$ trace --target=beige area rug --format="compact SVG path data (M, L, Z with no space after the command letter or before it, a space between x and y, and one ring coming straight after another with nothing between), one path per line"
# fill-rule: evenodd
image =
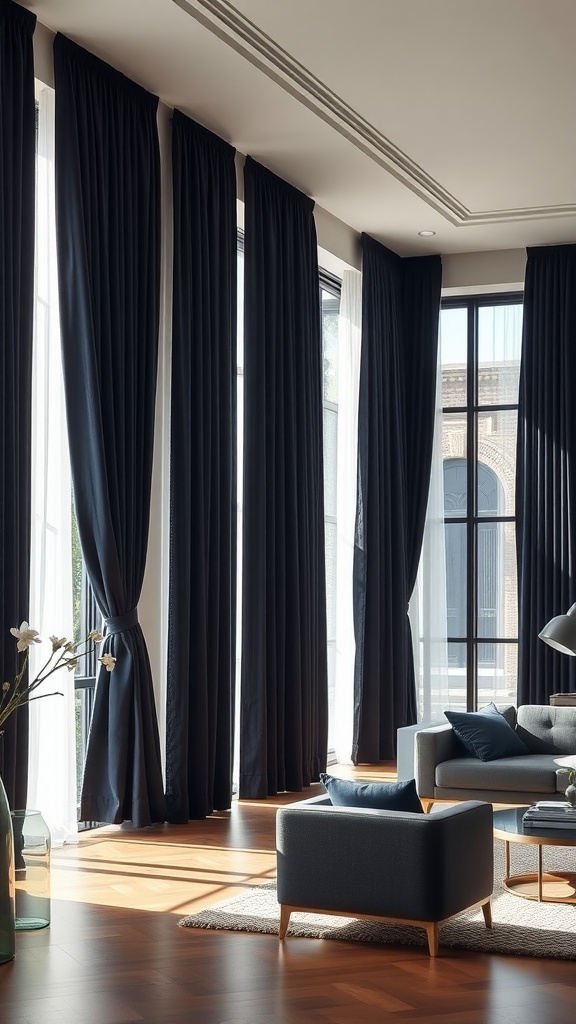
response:
M440 930L440 956L443 947L500 954L576 960L576 905L537 902L516 896L502 889L501 880L504 875L504 843L495 840L495 883L493 903L493 930L486 929L481 911L464 914L443 925ZM275 883L270 882L247 890L227 901L180 920L179 925L183 927L268 933L277 933L279 917ZM291 917L287 936L379 943L390 945L427 947L425 932L420 928L379 923L334 916L294 913ZM576 872L576 849L544 848L544 871L563 870ZM511 846L512 874L520 874L537 871L537 847Z

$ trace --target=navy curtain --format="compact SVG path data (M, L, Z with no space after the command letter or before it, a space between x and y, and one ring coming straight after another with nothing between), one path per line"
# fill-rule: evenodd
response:
M174 269L173 304L171 458L170 583L166 779L168 818L175 823L230 807L232 798L232 754L236 595L236 285L237 253L235 149L176 110L172 124L174 220Z
M520 377L516 491L519 619L519 658L518 703L548 703L551 693L576 691L576 667L575 660L552 649L538 638L538 633L553 616L565 613L576 599L576 249L575 245L528 248L524 295L523 334Z
M430 482L436 407L436 387L442 278L441 256L404 258L401 262L402 340L399 356L404 395L403 412L403 450L405 469L406 509L406 549L408 594L410 598L416 584L423 541ZM415 692L414 664L412 653L412 636L409 618L406 613L406 641L409 653L407 685L409 690Z
M281 791L298 791L319 777L327 762L327 688L322 429L322 352L317 248L312 201L248 157L245 168L244 470L243 615L240 757L240 798L263 798Z
M0 497L0 541L2 545L0 591L0 681L12 681L18 669L16 642L8 631L28 617L29 601L30 538L31 412L32 337L34 289L35 121L33 38L36 16L8 0L0 0L0 432L1 440ZM28 709L25 705L6 722L0 749L0 773L11 807L26 807L28 748Z
M358 459L358 502L354 562L354 617L356 641L353 758L354 763L369 763L396 757L396 729L416 722L417 712L411 633L406 611L416 578L423 534L429 486L434 420L437 352L441 286L441 257L423 257L404 260L368 236L363 234L362 348L360 377Z
M83 782L81 818L114 823L130 820L138 827L166 819L160 750L149 659L137 612L145 564L148 536L159 318L159 152L156 123L157 98L59 34L54 43L56 107L56 202L63 359L73 486L79 533L89 578L99 607L105 617L107 638L103 649L118 659L112 674L100 669Z

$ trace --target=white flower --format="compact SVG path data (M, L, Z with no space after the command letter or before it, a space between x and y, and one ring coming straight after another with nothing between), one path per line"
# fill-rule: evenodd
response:
M20 628L13 627L9 630L11 634L18 638L17 650L21 652L25 651L33 643L41 643L41 640L38 634L38 632L29 626L28 622L24 621L20 624Z
M94 630L88 634L88 639L94 642L94 643L98 643L102 642L104 638L102 634L98 631Z
M53 635L49 637L52 647L50 656L36 676L31 681L26 674L28 663L29 647L33 644L42 642L36 630L30 627L29 622L23 621L18 629L14 627L10 631L17 639L17 649L20 654L18 670L12 683L4 682L0 684L0 736L4 724L17 710L38 696L35 692L37 688L56 672L65 667L71 673L78 667L80 656L79 647L82 646L82 653L93 653L98 638L102 639L101 635L93 630L86 639L75 642ZM112 671L116 659L107 654L101 660L108 671ZM46 696L61 695L60 690Z

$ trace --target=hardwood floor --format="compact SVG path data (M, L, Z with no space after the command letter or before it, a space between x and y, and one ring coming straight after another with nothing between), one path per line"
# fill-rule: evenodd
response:
M576 1002L576 970L573 962L479 955L448 950L432 961L424 950L291 938L280 944L275 936L177 928L179 918L275 874L274 819L276 806L300 798L291 793L265 802L235 802L232 811L183 826L163 826L141 833L110 826L83 835L78 845L53 851L52 925L43 931L18 933L16 961L0 968L0 1023L5 1024L236 1024L376 1024L385 1021L454 1024L564 1024L573 1019ZM393 777L391 765L337 771L374 778ZM305 795L312 795L321 788L313 786Z

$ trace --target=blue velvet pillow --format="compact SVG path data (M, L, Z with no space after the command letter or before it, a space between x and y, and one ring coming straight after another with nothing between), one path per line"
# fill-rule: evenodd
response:
M376 809L406 811L423 813L423 809L416 791L415 780L387 784L383 783L361 782L341 779L322 773L320 780L330 798L332 805L337 806L362 807Z
M529 753L527 747L494 704L492 703L477 712L465 712L445 711L444 713L458 738L464 746L467 752L483 761L491 761L499 758L524 755Z

